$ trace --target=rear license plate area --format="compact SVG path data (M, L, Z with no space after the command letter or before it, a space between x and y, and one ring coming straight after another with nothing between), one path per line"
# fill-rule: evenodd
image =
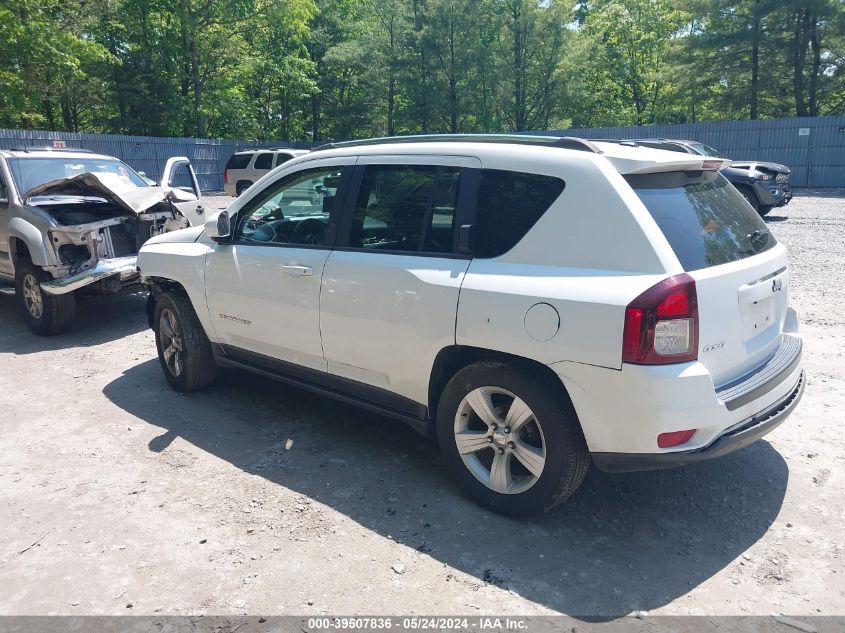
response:
M767 297L747 304L743 313L743 337L746 341L751 339L765 331L774 324L774 304L773 297Z

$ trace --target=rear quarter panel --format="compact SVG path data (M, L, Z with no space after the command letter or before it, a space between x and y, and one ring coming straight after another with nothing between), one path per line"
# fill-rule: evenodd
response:
M546 153L509 147L507 155L484 156L483 168L506 170L517 163L522 171L562 177L566 184L562 194L515 247L497 258L472 260L461 289L456 330L457 343L515 354L547 364L564 360L620 369L625 307L633 298L678 268L677 259L648 212L618 172L599 156L577 151L550 150ZM560 320L557 332L547 341L530 336L525 321L530 307L545 302L556 310ZM512 156L523 151L525 156Z

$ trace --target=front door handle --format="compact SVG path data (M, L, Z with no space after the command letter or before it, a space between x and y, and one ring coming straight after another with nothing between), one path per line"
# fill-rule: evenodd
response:
M313 269L309 267L298 265L286 265L281 267L283 271L287 273L292 276L313 276Z

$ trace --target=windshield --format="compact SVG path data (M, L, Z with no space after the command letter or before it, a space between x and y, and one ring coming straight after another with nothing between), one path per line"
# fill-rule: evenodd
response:
M18 157L9 159L8 162L18 191L22 196L35 187L54 180L72 177L87 172L105 174L112 174L124 188L141 187L148 186L146 182L133 170L121 161L115 159L73 158L57 156L45 158L30 158Z
M656 174L626 176L626 179L644 204L658 225L686 271L697 270L740 260L773 248L777 242L763 221L733 185L717 172L701 172L694 176L684 172L669 172Z
M720 158L722 157L719 151L712 147L701 143L696 142L692 142L688 144L697 153L704 156Z

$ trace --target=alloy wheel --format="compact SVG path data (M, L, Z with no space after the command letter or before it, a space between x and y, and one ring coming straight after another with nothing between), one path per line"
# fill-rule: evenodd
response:
M182 373L184 366L184 341L178 319L173 311L168 308L163 308L160 313L159 328L160 342L163 358L168 369L172 376L178 378Z
M26 274L22 284L24 303L30 315L35 319L40 319L43 314L43 299L39 281L33 274Z
M463 463L476 479L495 492L502 494L518 494L526 491L538 481L544 470L546 458L546 444L539 421L526 403L514 394L500 387L486 386L474 389L464 397L458 407L454 424L455 443Z

